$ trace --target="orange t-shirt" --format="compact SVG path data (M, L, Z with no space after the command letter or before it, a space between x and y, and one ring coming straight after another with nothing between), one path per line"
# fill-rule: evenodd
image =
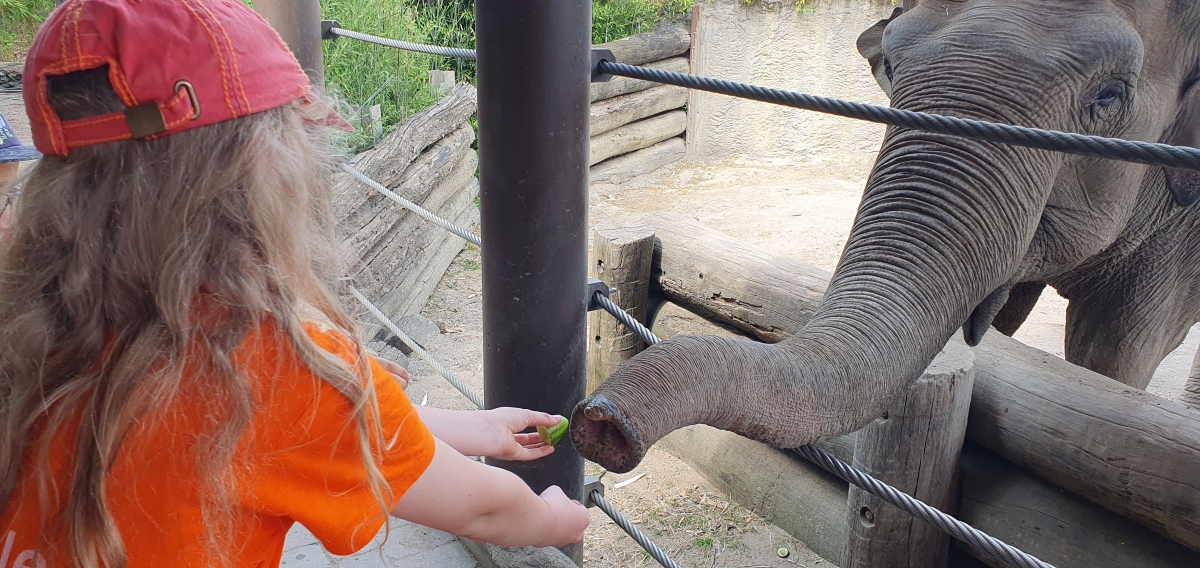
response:
M247 335L234 357L247 376L254 396L254 415L234 454L235 476L233 550L227 551L233 567L278 567L287 531L299 521L333 554L347 555L367 545L386 520L366 481L350 400L318 377L302 362L278 327L270 322ZM194 464L194 444L206 412L189 403L189 384L200 384L185 370L182 388L171 404L140 419L125 438L106 484L108 506L123 539L129 568L196 567L207 566L200 498L201 481ZM397 382L372 359L371 366L384 436L381 472L398 500L426 469L434 456L435 442ZM6 509L0 515L0 568L38 568L71 566L66 544L53 540L39 550L38 541L42 525L36 476L31 474L34 452L30 450ZM55 433L49 456L53 482L63 491L70 486L70 468L78 420ZM312 324L304 324L316 345L352 364L358 354L344 335ZM46 527L52 527L57 519L52 515Z

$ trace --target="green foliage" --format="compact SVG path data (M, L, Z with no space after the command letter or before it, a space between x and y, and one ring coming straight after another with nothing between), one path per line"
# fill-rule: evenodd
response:
M26 22L39 23L43 21L55 7L55 0L0 0L0 22L7 24L15 22Z
M708 550L714 548L714 539L710 537L695 538L693 542L693 547L703 550Z
M30 45L39 25L48 16L55 6L54 0L0 0L0 60L7 61L20 61Z
M681 19L691 12L694 0L593 0L593 43L602 43L653 30L660 21L671 19Z

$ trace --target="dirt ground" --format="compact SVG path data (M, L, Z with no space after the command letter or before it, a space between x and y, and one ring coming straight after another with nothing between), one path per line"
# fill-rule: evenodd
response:
M835 171L819 166L767 167L728 162L713 164L681 163L619 186L593 185L589 225L630 213L669 210L690 214L699 221L768 250L828 270L834 270L849 231L865 180L864 171ZM683 566L696 567L805 566L829 565L779 528L730 501L689 466L663 450L653 449L640 466L628 474L605 476L609 499ZM482 391L481 257L478 248L471 246L454 261L422 315L438 324L442 332L428 339L427 350L474 389ZM596 509L585 542L585 566L648 566L654 564L635 543ZM1017 337L1025 342L1061 357L1066 301L1049 289ZM410 363L414 379L408 391L413 401L448 408L470 409L472 405L420 360ZM1179 349L1164 361L1148 391L1173 399L1181 389L1200 339L1198 325ZM616 489L614 484L646 474L628 486ZM588 463L588 474L599 475L599 466ZM781 559L776 552L783 546L790 556Z

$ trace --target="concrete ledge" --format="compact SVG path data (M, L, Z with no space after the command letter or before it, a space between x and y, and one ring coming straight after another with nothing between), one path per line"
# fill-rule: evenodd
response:
M459 540L479 563L480 568L579 568L572 560L556 548L551 547L543 548L528 547L510 548L497 546L459 537Z

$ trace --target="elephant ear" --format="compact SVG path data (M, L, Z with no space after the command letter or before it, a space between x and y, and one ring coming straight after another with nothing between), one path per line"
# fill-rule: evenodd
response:
M869 61L873 75L886 94L890 97L892 92L890 79L886 70L887 64L882 48L882 40L885 28L893 20L904 12L904 7L897 6L888 19L881 20L858 36L856 44L859 53Z
M1166 137L1165 143L1173 145L1200 147L1200 80L1196 80L1184 93L1175 120ZM1200 202L1200 171L1174 168L1165 168L1167 188L1171 191L1176 203L1181 206L1189 206Z

